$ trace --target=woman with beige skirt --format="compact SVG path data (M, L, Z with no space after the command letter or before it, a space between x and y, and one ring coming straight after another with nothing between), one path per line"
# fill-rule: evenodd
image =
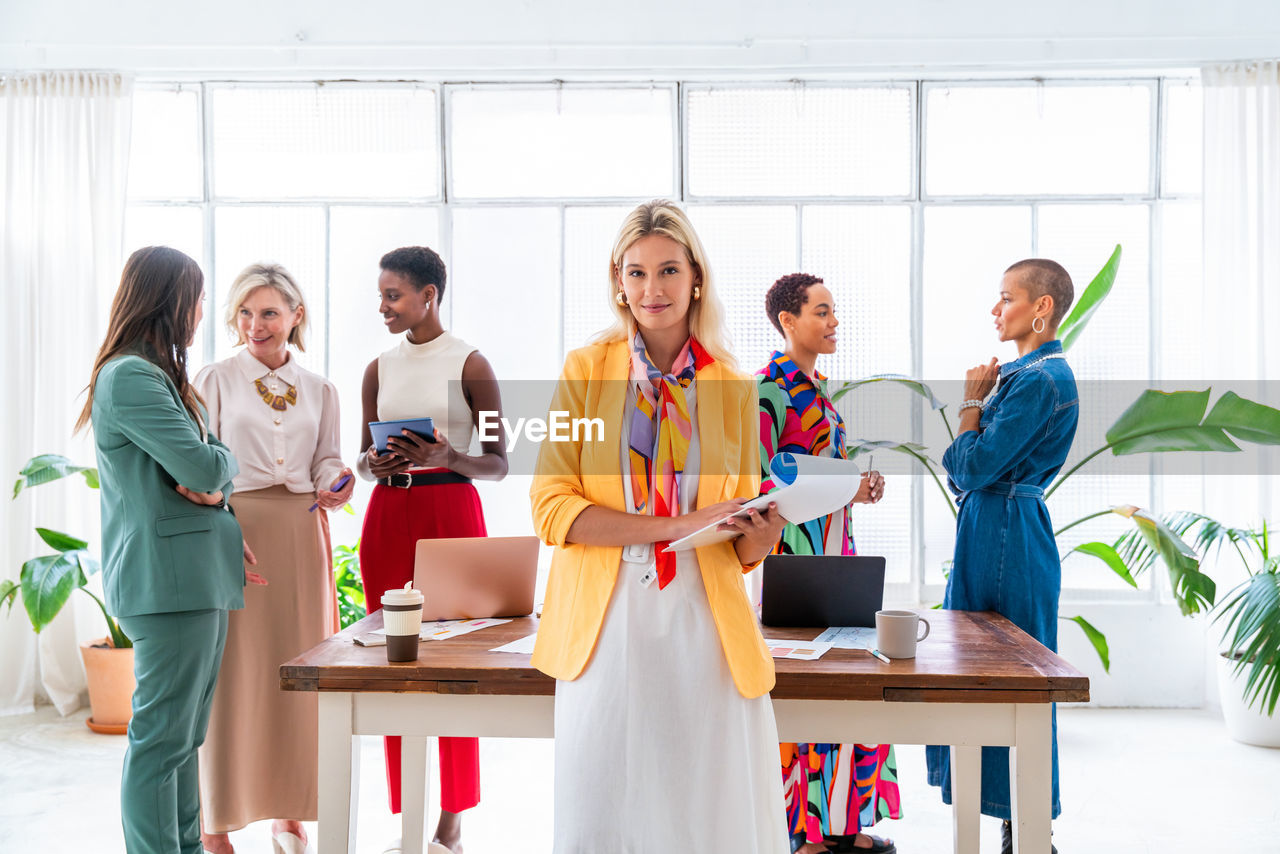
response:
M199 754L203 847L212 854L234 854L227 833L259 820L272 819L273 851L302 854L308 845L301 821L317 819L317 704L315 695L280 690L278 666L320 642L338 629L327 512L308 512L314 501L326 510L345 505L354 485L339 455L339 414L336 390L329 381L296 365L289 346L302 350L307 318L301 292L289 273L278 265L257 264L244 269L230 288L226 323L244 349L202 370L194 382L208 405L210 429L230 447L241 468L230 503L269 585L246 591L245 609L233 613L205 742Z

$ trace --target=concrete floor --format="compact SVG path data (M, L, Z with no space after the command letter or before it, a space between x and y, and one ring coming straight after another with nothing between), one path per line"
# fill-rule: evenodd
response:
M1055 842L1060 851L1129 854L1172 854L1213 851L1235 854L1275 854L1280 851L1280 751L1237 744L1227 737L1220 719L1208 712L1180 710L1105 710L1066 708L1060 710L1061 769L1064 815L1055 824ZM85 711L63 719L47 706L34 714L0 719L0 850L8 854L123 853L118 804L118 779L125 738L92 734L84 725ZM482 741L483 802L465 818L464 839L468 854L549 852L551 823L552 743L545 740L493 740ZM876 832L894 837L903 854L950 852L950 814L924 780L923 747L902 746L897 749L905 819L880 825ZM376 854L399 829L385 809L381 743L366 737L362 749L359 853ZM269 822L262 822L231 835L238 854L270 854ZM998 852L999 823L984 818L982 851Z

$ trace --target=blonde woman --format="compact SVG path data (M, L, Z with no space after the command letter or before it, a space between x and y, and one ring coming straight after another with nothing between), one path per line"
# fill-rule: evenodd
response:
M302 292L288 270L277 264L252 264L237 276L229 292L225 323L241 350L201 371L194 382L208 405L210 428L228 444L240 464L231 505L271 585L249 591L244 610L232 613L205 746L199 752L204 848L212 854L230 854L234 850L226 834L262 819L271 819L274 851L295 854L305 851L306 834L301 821L317 819L317 706L315 694L280 691L278 666L322 641L337 629L327 511L346 504L354 485L340 456L338 395L332 382L297 365L292 350L304 351L308 317ZM316 501L322 510L308 511Z
M759 489L757 397L753 380L739 371L725 341L723 315L702 245L683 211L665 200L636 207L623 224L610 257L608 298L617 320L594 344L569 354L551 409L605 421L604 439L544 444L531 493L535 528L555 550L533 664L556 679L555 854L603 851L679 851L788 852L775 723L768 692L774 684L774 669L748 600L742 574L769 553L784 525L775 508L725 520ZM717 521L734 538L693 551L663 552L669 543Z

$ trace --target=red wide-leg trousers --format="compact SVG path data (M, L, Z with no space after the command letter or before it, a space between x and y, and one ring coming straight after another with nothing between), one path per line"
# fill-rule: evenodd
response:
M422 485L407 488L379 485L375 487L364 518L359 552L361 573L369 613L379 610L382 594L389 589L400 588L413 579L416 542L420 539L487 536L481 503L474 486L468 483ZM442 810L456 813L476 806L480 800L478 738L440 737L439 745ZM390 807L393 814L401 811L401 766L400 737L393 736L384 738Z

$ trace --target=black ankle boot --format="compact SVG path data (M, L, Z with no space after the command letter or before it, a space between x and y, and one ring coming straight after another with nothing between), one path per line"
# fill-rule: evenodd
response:
M1011 821L1005 820L1001 822L1002 842L1001 854L1012 854L1013 850L1013 839ZM1051 844L1051 854L1057 854L1056 846Z

